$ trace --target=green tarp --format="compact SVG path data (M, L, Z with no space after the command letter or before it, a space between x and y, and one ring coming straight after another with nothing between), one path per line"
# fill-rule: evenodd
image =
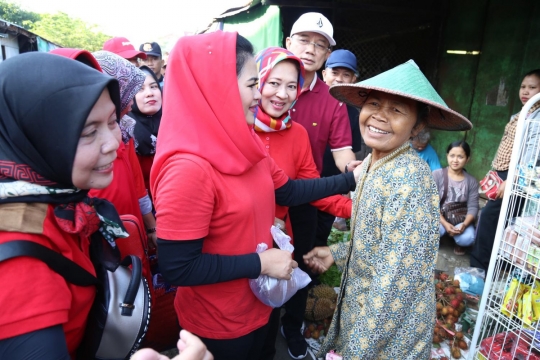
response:
M283 38L280 16L280 8L277 6L265 6L261 5L252 8L246 11L230 17L224 18L223 31L236 31L241 35L251 41L255 48L255 53L267 47L274 46L282 46Z

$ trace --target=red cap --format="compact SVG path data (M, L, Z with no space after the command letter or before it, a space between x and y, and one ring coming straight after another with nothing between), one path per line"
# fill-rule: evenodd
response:
M148 57L145 52L135 50L134 46L132 44L127 38L123 37L115 37L110 39L105 42L103 46L103 50L109 51L118 55L126 59L130 59L136 57L140 58L144 60Z
M51 51L49 53L54 54L77 60L90 66L101 72L103 71L99 64L95 58L91 53L86 50L70 48L58 48Z

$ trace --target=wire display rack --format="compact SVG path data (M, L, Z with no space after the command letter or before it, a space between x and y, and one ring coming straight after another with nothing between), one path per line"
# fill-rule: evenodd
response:
M508 360L517 359L540 360L540 154L540 116L527 116L530 109L540 102L540 94L536 94L525 104L519 116L508 176L490 262L475 329L471 343L470 359Z

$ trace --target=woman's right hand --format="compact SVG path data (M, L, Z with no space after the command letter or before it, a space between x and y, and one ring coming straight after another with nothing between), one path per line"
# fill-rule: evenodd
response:
M448 222L444 221L446 222L441 222L447 233L452 237L456 235L455 233L455 229L453 225Z
M279 279L290 280L294 268L298 267L297 262L292 259L292 255L290 252L278 249L272 248L258 254L260 258L261 264L261 275L267 275L271 277Z
M357 183L360 177L362 167L360 166L362 163L362 161L353 161L348 164L348 169L349 171L353 170L355 180Z

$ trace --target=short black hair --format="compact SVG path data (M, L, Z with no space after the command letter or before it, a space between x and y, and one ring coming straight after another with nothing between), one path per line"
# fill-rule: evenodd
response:
M523 77L523 78L534 75L535 76L539 78L540 80L540 69L536 69L532 70L526 73Z
M249 40L238 34L237 33L236 50L236 74L238 78L244 66L247 59L254 56L254 50L253 46Z
M423 123L427 126L431 107L427 104L419 101L417 101L417 121L416 119L415 127Z
M471 153L471 150L469 144L465 141L453 141L447 148L446 153L448 154L453 148L460 147L464 150L465 153L467 158L469 158Z

